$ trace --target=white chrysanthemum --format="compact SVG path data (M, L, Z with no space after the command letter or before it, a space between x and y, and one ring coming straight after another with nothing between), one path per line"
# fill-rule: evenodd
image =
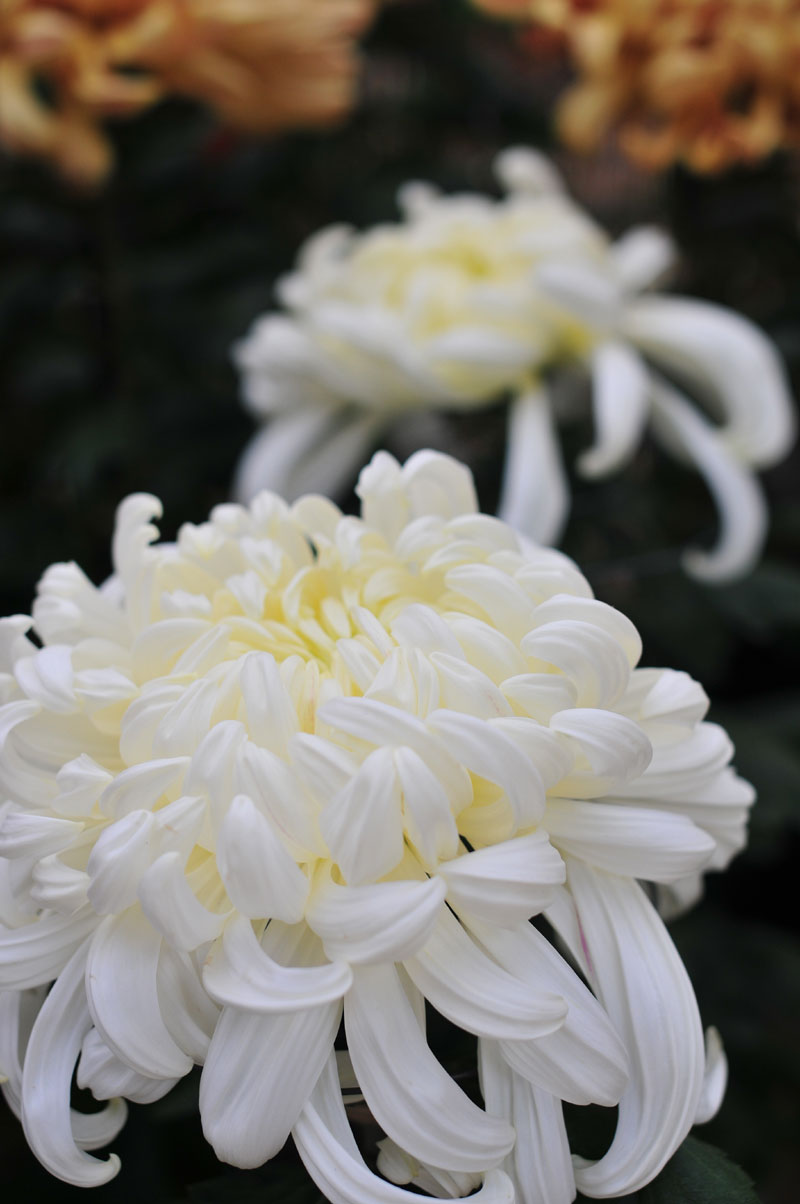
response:
M407 185L399 197L405 220L358 235L344 226L322 230L303 247L296 271L279 284L279 297L289 313L262 317L235 350L247 405L268 423L245 453L238 474L237 493L244 501L265 486L293 498L323 481L330 494L361 464L365 450L397 416L428 406L466 411L512 396L501 516L542 543L556 542L568 511L568 490L554 422L551 386L570 365L580 365L590 374L596 442L577 462L583 476L602 477L623 467L635 453L649 418L657 438L702 473L719 506L721 531L713 551L687 553L687 570L710 581L728 579L753 567L768 527L765 503L753 471L784 457L794 438L793 410L781 365L770 342L749 321L719 305L650 291L675 256L667 236L652 228L635 228L615 243L567 196L550 162L531 151L511 149L498 156L496 169L508 195L499 202L480 195L442 196L426 184ZM691 405L675 382L685 382L709 412Z
M97 590L73 563L53 566L42 581L32 615L1 623L0 779L5 803L0 834L0 1067L32 1148L49 1170L71 1184L102 1184L119 1166L84 1152L109 1142L125 1119L122 1098L152 1102L200 1062L202 1126L219 1157L240 1166L260 1165L292 1136L314 1180L334 1204L387 1204L420 1198L370 1173L346 1125L341 1088L357 1086L386 1135L380 1166L392 1179L494 1204L540 1199L562 1204L579 1189L597 1198L634 1191L656 1174L698 1116L712 1112L724 1086L724 1058L716 1047L706 1076L700 1020L687 974L640 879L694 889L704 868L723 866L742 842L751 791L728 766L732 748L724 730L702 722L707 697L683 672L637 669L640 639L627 618L595 599L575 566L558 552L530 547L500 520L477 514L471 477L457 461L421 451L404 466L380 453L360 475L361 518L345 517L322 497L305 496L291 509L273 494L215 510L207 524L183 527L175 544L153 544L158 501L138 494L121 505L114 542L115 575ZM424 1001L479 1039L484 1111L450 1078L426 1044ZM571 1168L561 1101L621 1105L616 1137L603 1159ZM91 1117L70 1112L70 1082L77 1062L77 1081L110 1105ZM595 994L528 918L543 912ZM333 1053L342 1014L348 1053Z

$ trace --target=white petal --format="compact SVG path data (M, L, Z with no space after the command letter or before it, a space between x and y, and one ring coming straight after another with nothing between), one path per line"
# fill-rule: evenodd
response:
M764 496L756 479L730 451L719 434L676 392L654 378L651 383L656 428L687 455L704 478L718 506L720 531L716 545L708 552L693 549L684 555L686 571L702 580L713 582L726 581L747 573L758 560L767 531L768 517Z
M88 906L71 915L45 915L28 924L12 929L0 930L0 990L19 990L50 982L58 976L72 955L98 924L97 916Z
M75 869L61 861L55 853L38 861L32 872L30 897L37 907L47 911L53 911L65 916L71 916L88 903L88 888L90 879L84 871Z
M73 1135L70 1111L70 1093L73 1074L83 1040L91 1025L84 987L86 948L84 944L74 954L62 971L39 1013L26 1050L22 1089L23 1125L28 1142L39 1161L55 1176L76 1186L97 1186L107 1182L117 1174L120 1165L118 1157L112 1154L106 1162L95 1159L77 1148Z
M660 228L653 226L638 226L629 230L610 247L609 254L618 278L626 291L636 293L656 283L674 264L676 257L676 248L670 236Z
M88 1002L94 1023L106 1043L126 1064L139 1073L154 1078L179 1078L191 1069L192 1061L177 1047L164 1022L158 998L156 977L162 938L150 926L136 907L119 915L107 917L92 939L87 963L86 984Z
M541 724L548 724L553 714L574 706L577 700L577 692L573 683L560 675L549 673L532 674L520 673L506 678L502 683L502 689L505 696L527 715Z
M36 651L32 656L18 659L14 667L14 673L21 688L30 700L53 712L67 714L78 711L78 703L75 695L72 662L72 649L66 645L51 645Z
M567 799L549 798L543 823L557 847L567 853L614 874L660 882L670 882L700 869L707 864L715 848L715 841L685 816L658 810L615 805L593 800L588 802Z
M158 998L165 1024L178 1047L195 1063L202 1064L207 1055L210 1040L219 1017L219 1009L204 989L194 955L174 950L162 942L158 963L157 976Z
M497 727L471 716L440 710L428 716L428 725L468 770L495 783L503 789L513 813L514 831L530 827L541 817L544 807L544 787L537 769L511 739Z
M576 620L590 624L602 630L622 647L631 670L638 662L642 653L642 641L636 627L622 612L594 598L580 597L571 594L559 593L553 595L536 607L534 625L538 628L553 621Z
M162 1097L175 1085L178 1079L154 1079L138 1074L120 1061L104 1042L97 1029L92 1028L84 1039L76 1077L77 1085L82 1089L90 1090L97 1100L108 1100L121 1096L139 1103L150 1103Z
M518 1131L518 1139L513 1150L504 1163L504 1168L514 1182L517 1204L571 1204L575 1196L575 1183L560 1099L534 1086L516 1074L506 1065L495 1042L481 1038L479 1045L481 1085L488 1113L506 1118Z
M325 850L316 821L316 810L306 795L296 773L288 764L269 750L247 740L238 753L231 783L219 790L217 814L220 822L227 811L232 797L239 793L249 797L264 811L275 826L290 852L299 860L306 860L310 854L324 855ZM324 796L326 800L330 795L330 787ZM299 737L294 737L292 748Z
M291 502L306 493L313 492L336 497L354 475L377 436L383 419L381 415L355 408L339 409L308 407L299 404L289 412L270 418L264 428L256 434L238 462L232 495L241 502L248 502L262 490L268 489Z
M609 1150L597 1163L582 1163L575 1172L579 1189L594 1197L615 1196L637 1191L659 1172L686 1136L696 1113L702 1091L704 1066L703 1041L697 1006L689 978L660 918L637 883L597 871L570 859L568 863L569 885L576 902L599 997L623 1039L631 1061L631 1081L620 1102L617 1129Z
M420 1196L381 1179L369 1170L359 1152L349 1128L336 1075L335 1062L331 1059L330 1067L323 1071L311 1100L306 1106L294 1127L292 1135L303 1163L314 1181L331 1204L416 1204ZM476 1194L469 1194L469 1199L477 1204L514 1204L513 1186L507 1176L500 1171L492 1170L486 1174L483 1186Z
M529 632L521 641L521 648L527 657L544 664L529 665L532 670L540 672L545 664L553 665L563 673L576 688L578 705L582 707L611 706L621 697L629 681L630 667L624 651L616 639L602 628L584 619L563 619L549 621Z
M317 1006L340 999L350 986L352 974L345 962L334 962L321 966L283 966L264 951L253 931L250 921L242 917L234 917L226 926L221 937L206 960L202 979L207 990L218 1002L261 1014L292 1011Z
M646 297L631 305L624 324L629 335L649 357L707 393L715 412L725 417L724 440L736 456L757 467L766 467L777 462L789 451L795 435L794 408L783 368L774 346L753 323L732 311L704 301L679 297Z
M617 1103L626 1085L628 1061L623 1045L603 1009L578 976L544 936L528 923L519 924L515 929L499 929L468 916L467 925L486 950L507 972L539 992L546 986L564 997L568 1005L565 1021L555 1032L532 1041L501 1041L500 1048L504 1059L522 1076L557 1097L576 1104L596 1103L611 1107Z
M705 1070L702 1090L694 1120L694 1124L703 1124L713 1119L721 1106L728 1080L728 1064L721 1038L717 1029L712 1026L707 1028L705 1036Z
M322 939L327 955L333 960L340 958L354 965L388 961L398 962L413 954L427 939L443 904L445 889L443 883L435 878L421 881L399 881L360 886L341 886L332 881L329 873L320 873L314 887L307 912L307 922Z
M406 837L427 869L434 869L440 859L453 857L459 848L458 832L445 789L420 756L411 748L401 748L394 751L394 764L401 793Z
M112 782L112 775L84 753L80 756L64 764L57 774L56 779L60 792L53 801L53 809L62 815L81 817L88 816L105 788Z
M326 702L319 710L319 718L324 722L358 738L385 748L408 746L418 753L442 783L448 794L455 815L471 801L472 791L467 774L441 741L433 738L426 726L419 719L385 703L363 698L342 698Z
M509 525L538 541L547 544L558 542L566 520L569 507L568 487L548 397L543 385L524 393L512 401L509 413L506 456L498 514Z
M334 1002L285 1014L260 1015L225 1006L215 1031L201 1077L200 1108L204 1134L220 1159L242 1168L257 1167L280 1151L309 1096L333 1046L341 1014L341 1004Z
M610 785L635 780L643 774L652 757L652 747L647 737L636 722L614 712L588 707L582 707L559 712L551 718L550 725L552 729L574 740L591 767L590 773L575 770L559 785L559 792L566 796L581 797L593 797L607 793Z
M320 817L320 826L334 860L338 863L348 884L357 885L381 878L397 865L403 854L403 835L400 788L391 749L378 749L369 755L351 781L329 801Z
M87 894L94 910L100 915L122 912L136 901L140 879L149 867L157 853L154 815L148 810L136 810L128 813L100 833L89 855L87 870L90 880Z
M648 411L648 379L645 367L637 353L626 343L610 340L599 344L592 352L592 402L595 426L595 440L593 446L579 457L577 467L584 476L594 478L606 475L622 467L632 458L641 439Z
M0 856L8 859L21 858L38 859L67 848L83 830L82 824L65 819L8 809L0 821Z
M472 915L501 926L513 925L538 913L551 901L553 886L565 880L566 872L562 861L542 830L473 852L438 865L438 875L446 882L448 903L458 911L463 908Z
M516 146L505 149L496 156L493 166L494 174L507 192L523 194L529 196L555 195L561 197L564 193L564 186L562 178L550 159L546 156L526 146Z
M149 761L124 770L103 791L99 799L100 810L105 815L119 819L134 810L152 810L166 790L174 784L185 771L190 761L186 756Z
M354 972L354 982L345 1002L345 1023L348 1046L356 1074L371 1111L384 1131L415 1157L446 1169L461 1170L483 1170L499 1161L513 1147L514 1131L504 1122L488 1117L468 1099L430 1052L394 967L387 965L358 967Z
M413 982L436 1009L461 1028L478 1035L514 1040L526 1040L546 1035L558 1029L566 1017L567 1007L561 996L545 991L533 991L485 956L458 921L447 909L443 909L425 946L414 956L405 960L405 967Z
M289 852L269 818L257 809L251 799L244 795L237 795L232 801L219 830L216 855L218 871L231 901L239 912L253 918L277 918L294 924L302 918L310 887L309 880Z
M282 680L274 657L266 653L252 653L243 659L240 678L242 697L245 706L250 737L255 743L283 756L291 738L297 731L297 716L290 697Z
M194 893L184 873L182 856L176 852L168 852L159 857L144 874L139 884L139 898L143 911L154 928L166 938L170 945L179 950L191 950L218 935L226 917L211 911L202 905Z

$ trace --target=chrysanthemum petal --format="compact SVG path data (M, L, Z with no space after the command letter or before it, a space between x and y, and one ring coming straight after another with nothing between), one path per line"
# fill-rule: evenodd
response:
M504 1162L503 1168L514 1183L516 1201L520 1204L571 1204L575 1196L575 1185L567 1136L560 1099L536 1087L515 1073L504 1060L496 1043L483 1037L479 1043L480 1071L481 1086L488 1112L506 1118L521 1136Z
M112 1153L105 1162L89 1156L77 1147L73 1135L70 1112L70 1093L73 1074L83 1040L92 1023L86 1001L84 982L87 947L84 943L73 955L62 971L37 1017L26 1049L22 1088L22 1120L27 1140L38 1158L50 1172L66 1182L78 1186L100 1186L118 1174L120 1159Z
M346 963L342 961L320 966L283 966L268 955L261 946L248 919L238 915L228 922L221 937L207 958L203 970L203 982L210 995L221 1004L260 1014L287 1012L317 1006L340 999L351 985L352 973Z
M303 1109L332 1048L341 1015L341 1003L335 1002L284 1014L262 1015L227 1006L223 1010L212 1040L200 1080L200 1109L204 1134L221 1160L243 1168L259 1166L280 1150Z
M258 810L250 798L244 795L235 795L221 824L217 841L217 866L229 898L239 912L252 918L276 917L288 923L295 923L301 919L310 888L309 880L291 855L268 817Z
M322 871L315 882L306 917L309 924L322 940L327 954L332 959L340 958L353 965L390 961L398 962L413 954L427 939L443 904L445 885L438 878L416 881L393 881L361 886L341 886L332 881L329 873Z
M617 1131L608 1152L596 1163L581 1162L576 1168L576 1182L583 1193L602 1198L637 1191L656 1175L684 1139L694 1119L702 1091L704 1067L703 1038L696 1002L688 976L663 924L638 883L589 868L571 857L568 861L568 882L574 897L591 962L598 995L624 1041L631 1063L631 1080L620 1101Z
M181 1077L191 1069L192 1061L175 1043L165 1024L158 998L157 971L162 938L148 923L138 908L131 908L118 916L106 917L90 943L86 974L86 994L93 1021L107 1045L132 1069L143 1075L155 1078Z
M503 926L514 925L537 914L550 901L554 885L564 882L566 873L562 860L548 840L545 831L537 831L442 862L438 868L438 875L446 882L448 902L457 910L462 909L490 923Z
M506 1123L488 1117L467 1098L434 1057L426 1043L394 967L388 965L358 966L344 1006L348 1046L358 1080L371 1110L381 1127L412 1155L446 1169L483 1170L499 1161L513 1145L513 1132ZM402 1058L397 1059L394 1050L402 1049Z
M323 1071L311 1100L306 1106L293 1129L293 1138L301 1158L309 1173L331 1204L415 1204L420 1198L417 1193L405 1190L374 1175L365 1164L352 1137L341 1099L341 1094L335 1074L334 1061L330 1075ZM490 1169L479 1192L469 1195L469 1199L479 1204L514 1204L513 1187L506 1174Z
M545 937L531 925L526 923L502 930L470 916L465 919L470 930L490 955L510 974L534 990L541 991L544 984L566 999L568 1010L563 1025L552 1033L531 1041L502 1041L499 1046L504 1059L522 1076L547 1092L574 1104L596 1103L611 1107L618 1102L628 1081L628 1060L622 1043L601 1005Z
M577 464L578 469L586 478L602 477L620 468L632 458L641 439L648 413L648 378L644 364L634 349L624 342L612 339L602 343L592 352L592 399L595 427L595 439L592 447L580 455Z
M504 521L527 536L546 544L557 543L565 524L569 508L569 496L567 480L545 386L540 385L535 389L524 392L512 401L509 413L506 459L498 513Z
M658 882L670 882L700 869L709 862L716 842L686 816L663 811L610 804L595 800L587 802L577 800L550 798L543 823L557 847L565 852L611 873Z
M447 909L442 909L428 940L415 956L405 959L404 965L414 983L439 1012L466 1031L499 1039L522 1040L541 1037L553 1032L561 1026L567 1013L567 1005L560 995L544 990L533 991L485 956L458 921ZM439 1164L435 1157L426 1160Z

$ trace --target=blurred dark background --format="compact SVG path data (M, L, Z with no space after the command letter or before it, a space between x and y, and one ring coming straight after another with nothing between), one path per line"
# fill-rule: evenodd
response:
M325 135L297 134L260 144L244 140L193 106L171 101L113 132L119 165L107 188L93 197L72 193L43 165L0 158L0 383L4 460L0 492L1 614L28 611L40 572L52 561L74 558L97 581L107 575L113 512L119 499L131 490L151 490L165 501L164 536L226 498L232 471L253 426L239 404L229 347L272 302L272 287L308 234L335 220L362 226L395 217L395 189L409 177L432 179L447 189L495 190L490 162L501 147L519 142L552 149L548 112L566 71L558 62L536 74L508 28L482 19L456 0L411 0L388 7L367 39L361 105L346 125ZM700 480L646 443L630 469L605 484L588 486L573 478L574 506L564 546L587 573L599 596L633 617L645 639L645 663L685 669L702 681L713 701L711 716L728 727L737 745L737 766L759 789L748 849L726 874L709 879L706 902L672 929L694 980L704 1018L720 1027L731 1063L731 1082L722 1112L699 1135L721 1147L754 1178L763 1204L794 1204L800 1180L800 950L796 885L800 855L800 499L797 453L764 477L773 525L764 561L749 579L723 589L702 587L683 576L678 558L686 542L713 539L714 509ZM676 290L733 306L764 327L778 343L800 397L800 166L786 157L714 179L643 175L611 152L585 160L552 148L574 194L614 233L637 221L661 221L672 229L683 254ZM264 1172L222 1175L199 1131L192 1080L148 1109L137 1109L114 1147L124 1160L121 1177L91 1197L100 1201L255 1201L300 1204L320 1198L299 1177L290 1151ZM426 435L473 465L486 509L495 505L504 438L504 411L502 405L475 417L432 421ZM50 1179L30 1157L18 1126L3 1107L1 1119L5 1199L77 1200L83 1194ZM568 459L589 442L588 422L566 432Z

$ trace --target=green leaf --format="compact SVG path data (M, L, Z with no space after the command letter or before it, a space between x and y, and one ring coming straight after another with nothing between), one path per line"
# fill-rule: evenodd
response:
M727 1155L715 1147L689 1136L655 1180L639 1191L622 1199L621 1204L758 1204L758 1198L748 1175L728 1159ZM586 1198L578 1195L578 1202Z

